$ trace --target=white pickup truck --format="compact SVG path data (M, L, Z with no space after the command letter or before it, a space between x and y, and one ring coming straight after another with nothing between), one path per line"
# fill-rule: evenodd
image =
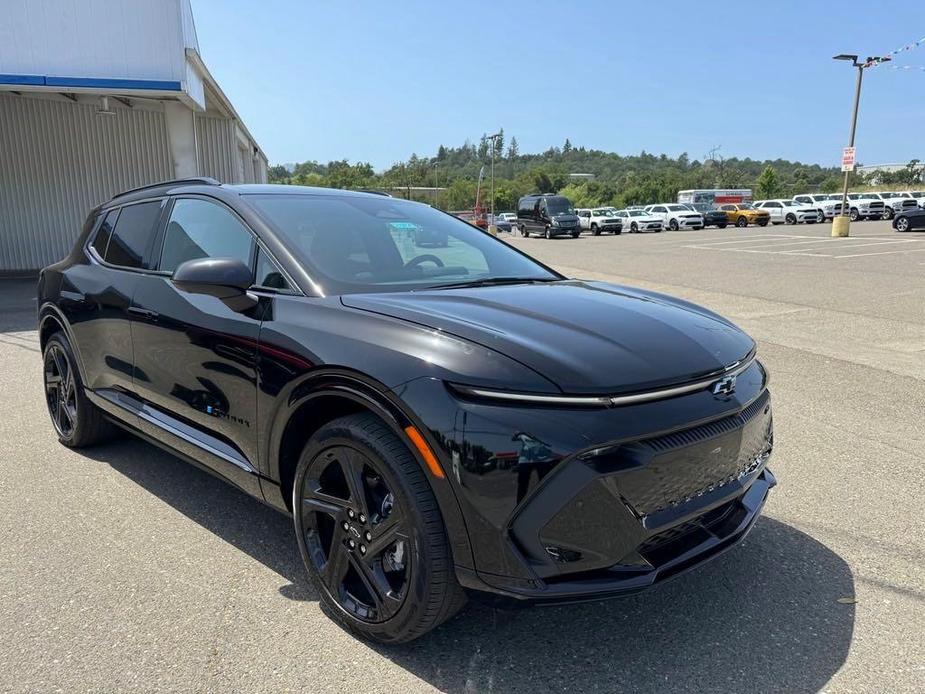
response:
M873 193L869 195L876 195L884 202L885 206L882 217L884 219L891 219L897 214L917 209L919 206L919 200L911 195L911 193L884 192L882 193Z
M851 193L848 195L849 213L850 218L853 222L859 219L880 219L884 218L885 205L884 201L878 195L869 193Z
M611 232L617 235L621 234L623 226L623 220L616 216L613 208L582 208L576 210L582 230L587 230L596 236L604 231Z
M794 201L800 203L813 206L823 211L824 219L828 221L841 214L841 196L829 194L801 194L793 197Z

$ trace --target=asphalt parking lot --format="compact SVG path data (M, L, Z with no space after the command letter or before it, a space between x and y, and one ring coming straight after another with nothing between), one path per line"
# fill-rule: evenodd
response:
M854 223L850 239L830 239L829 224L553 239L502 238L571 276L635 284L681 296L726 314L753 335L772 374L776 437L772 468L780 481L754 531L743 544L705 567L644 594L615 601L509 612L476 604L426 638L395 649L357 642L325 617L303 574L289 520L187 464L130 437L78 453L59 446L45 418L31 282L0 282L0 562L0 691L304 691L693 692L909 692L925 690L925 342L925 234L895 234L885 222Z

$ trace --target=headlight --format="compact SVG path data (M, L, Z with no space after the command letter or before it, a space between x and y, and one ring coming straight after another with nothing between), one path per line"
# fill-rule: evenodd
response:
M558 226L559 224L559 220L554 218L551 223L552 223L553 226Z

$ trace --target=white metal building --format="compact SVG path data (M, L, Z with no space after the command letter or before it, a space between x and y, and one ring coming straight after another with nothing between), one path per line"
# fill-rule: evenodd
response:
M201 59L189 0L3 0L3 19L0 23L0 275L35 270L62 257L70 250L88 210L119 191L162 180L205 175L230 183L266 181L268 161Z

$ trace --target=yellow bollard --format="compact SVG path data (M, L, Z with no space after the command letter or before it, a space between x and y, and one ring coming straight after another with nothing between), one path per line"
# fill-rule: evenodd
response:
M846 216L837 216L833 218L831 233L832 238L841 237L849 237L849 232L850 218Z

